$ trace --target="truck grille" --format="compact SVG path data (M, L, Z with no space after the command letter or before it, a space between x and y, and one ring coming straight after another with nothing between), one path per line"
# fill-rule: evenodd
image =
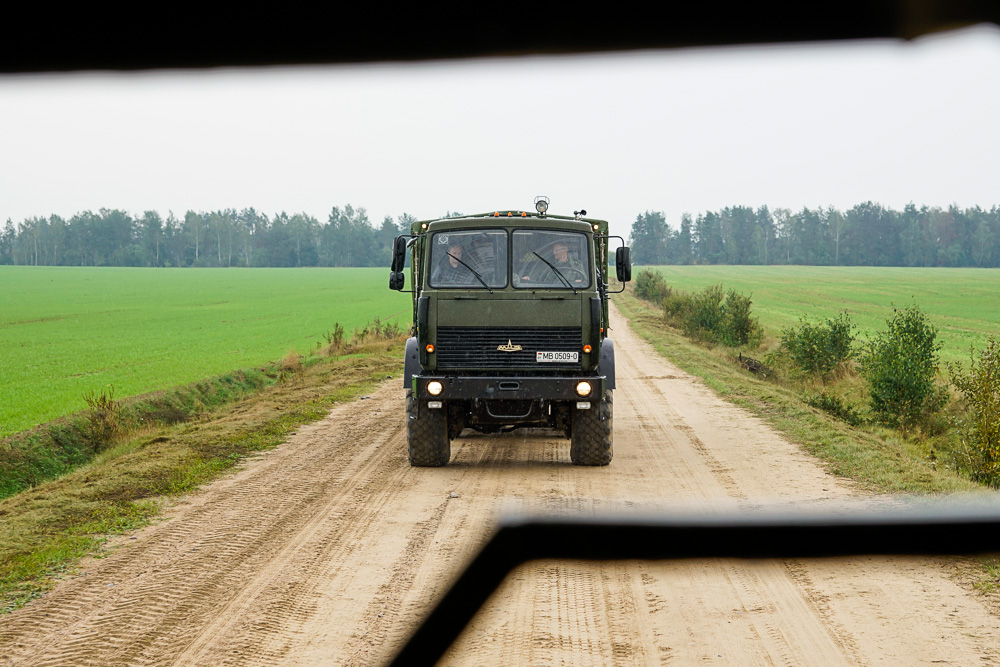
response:
M580 362L560 363L540 363L536 361L536 351L582 351L582 330L578 327L438 327L436 348L438 369L462 369L466 368L503 369L521 368L550 369L580 368ZM520 346L522 350L504 351L497 348L509 344L513 346Z

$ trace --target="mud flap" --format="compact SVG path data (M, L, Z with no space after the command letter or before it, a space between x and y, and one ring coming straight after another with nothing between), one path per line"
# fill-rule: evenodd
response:
M420 369L417 340L414 336L407 339L405 349L404 367L403 384L404 388L412 388L412 377L420 373Z
M598 375L606 376L605 385L605 390L613 390L616 388L615 383L615 361L614 344L612 338L605 338L601 344L601 355L598 366Z

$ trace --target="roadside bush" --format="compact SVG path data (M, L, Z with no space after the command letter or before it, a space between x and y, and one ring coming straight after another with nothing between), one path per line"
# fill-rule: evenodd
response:
M662 305L663 300L671 295L673 290L666 281L662 274L653 270L644 269L639 271L636 277L634 290L636 295L641 298L654 303L658 305Z
M752 301L750 297L738 293L734 290L724 291L722 285L713 285L690 297L672 300L671 304L675 319L680 319L681 327L689 337L734 347L745 345L753 347L759 344L763 337L763 331L757 319L751 316ZM665 312L670 312L665 304Z
M893 316L887 321L888 329L877 333L868 341L861 355L861 371L868 384L872 411L881 423L891 426L899 426L905 430L925 419L940 409L947 398L946 390L936 388L935 381L938 368L938 353L942 345L936 338L936 328L931 325L927 316L914 304L904 310L893 308Z
M818 375L824 378L839 367L846 365L854 356L855 326L846 312L835 318L829 318L820 323L811 323L802 318L798 328L788 328L782 331L781 347L800 370Z
M665 317L669 323L678 328L683 328L683 323L685 314L692 310L693 296L685 292L671 290L662 300L660 304L664 311Z
M339 322L335 322L332 329L328 332L323 333L322 336L326 342L326 350L327 354L334 355L338 354L342 348L344 343L344 328Z
M92 390L82 396L88 407L86 414L86 434L97 451L104 449L126 430L122 417L122 402L114 398L114 387L109 384L105 390L98 391Z
M1000 341L990 336L985 347L976 358L975 351L970 349L970 366L968 372L959 365L948 364L952 384L962 393L968 408L968 418L957 420L956 426L969 460L970 472L975 479L995 487L1000 485Z
M760 343L763 338L763 331L757 319L751 316L751 310L752 300L750 296L737 293L733 290L729 290L723 305L723 324L721 332L722 340L726 345L733 347L744 345L755 347Z
M723 305L725 294L721 285L713 285L692 296L685 312L682 313L682 328L689 337L715 342L719 341L725 315Z
M659 272L643 269L636 275L635 292L640 298L658 304L663 310L667 322L680 329L690 338L735 347L743 345L757 347L763 339L763 331L757 319L751 316L752 297L739 294L734 290L725 291L721 284L708 287L700 292L692 294L673 289Z
M400 337L403 333L402 327L396 322L382 322L377 316L370 322L365 324L361 329L355 328L353 342L360 343L375 341L385 341L394 339Z

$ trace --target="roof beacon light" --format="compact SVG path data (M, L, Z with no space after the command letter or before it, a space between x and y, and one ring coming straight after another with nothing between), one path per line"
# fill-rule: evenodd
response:
M544 215L549 207L549 198L545 196L539 196L534 198L534 202L536 210L540 215Z

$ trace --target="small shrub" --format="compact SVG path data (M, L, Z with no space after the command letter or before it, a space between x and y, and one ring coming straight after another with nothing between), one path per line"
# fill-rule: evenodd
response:
M723 305L725 294L721 285L713 285L694 295L691 300L689 306L683 316L683 329L689 337L706 340L712 342L720 342L720 333L725 316Z
M643 270L638 273L635 283L635 293L639 297L660 305L668 323L680 329L690 338L734 347L745 345L756 347L763 339L763 331L757 319L751 316L751 298L740 294L733 290L725 291L721 285L714 285L692 295L672 288L658 271Z
M782 333L781 348L788 353L793 362L800 370L818 375L824 378L839 367L845 366L854 356L855 326L846 312L837 317L814 324L802 319L798 328L787 328Z
M691 310L693 300L692 296L685 292L672 290L669 294L662 299L661 304L666 318L669 323L679 328L683 328L683 322L685 314Z
M82 396L88 407L86 414L85 432L97 452L104 449L126 430L122 417L122 402L114 398L114 386L108 385L106 389L99 391L92 390Z
M636 295L641 298L661 306L663 299L670 296L672 289L667 283L663 275L658 272L653 270L644 269L639 271L636 277L634 290Z
M730 347L746 345L753 347L759 345L763 338L763 331L757 319L751 316L751 309L752 301L751 296L739 294L734 290L729 290L723 305L723 324L720 332L723 342Z
M763 331L757 319L751 316L751 297L740 294L734 290L724 291L722 285L713 285L690 297L672 300L670 304L676 314L671 316L675 319L679 319L685 334L692 338L734 347L745 345L755 347L760 344L763 337ZM663 308L668 312L666 303Z
M382 322L377 316L370 322L365 324L361 329L355 328L353 343L390 340L401 336L403 332L401 326L395 322Z
M908 429L939 410L947 398L946 390L936 388L935 381L938 368L938 353L942 345L936 338L936 328L931 325L926 315L915 305L902 310L894 308L892 317L887 321L888 329L877 333L869 340L861 355L861 371L867 382L871 400L871 408L877 419L887 425Z
M343 346L344 342L344 328L339 322L335 322L331 331L323 333L322 336L326 342L326 350L327 354L334 355L339 353Z
M990 337L985 348L977 356L970 348L970 366L967 372L959 365L948 364L952 384L962 393L968 408L968 417L957 421L956 425L963 445L969 458L970 471L975 478L992 486L1000 486L1000 343L996 338Z

